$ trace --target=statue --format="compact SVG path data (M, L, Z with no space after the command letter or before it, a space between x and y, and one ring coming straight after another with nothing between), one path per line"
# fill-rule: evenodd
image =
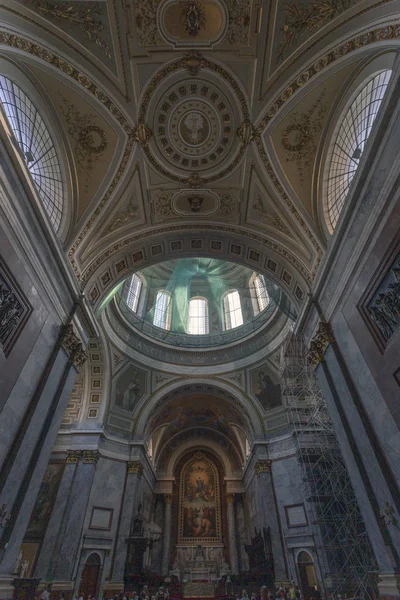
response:
M20 568L20 577L23 578L24 578L27 573L29 565L30 564L28 560L26 558L22 563L21 567Z

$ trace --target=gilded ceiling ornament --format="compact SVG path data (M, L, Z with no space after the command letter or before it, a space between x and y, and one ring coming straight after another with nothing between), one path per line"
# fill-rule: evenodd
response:
M204 200L204 198L197 196L191 196L187 198L191 211L196 213L200 211Z
M203 68L207 67L207 61L203 58L201 54L195 51L190 51L188 55L182 59L182 65L187 68L191 75L197 75L198 71Z
M260 218L268 225L275 228L281 232L290 235L290 231L283 221L279 216L265 210L263 204L261 197L259 196L256 201L253 205L253 208L257 211Z
M242 144L246 145L255 139L260 133L254 128L252 124L249 120L245 120L240 126L237 131L237 133L240 139Z
M201 3L199 2L181 2L181 18L184 26L189 35L193 36L197 36L197 35L201 29L205 28L206 24L206 15Z
M327 104L324 100L326 96L326 90L323 90L309 110L303 113L294 113L292 117L291 122L284 130L282 134L282 144L286 151L286 162L296 162L298 170L301 184L304 185L305 175L306 172L311 174L317 149L318 139L318 135L321 131L323 121L327 111Z
M25 3L35 9L43 16L60 22L60 24L67 23L73 26L78 26L83 32L88 40L96 44L110 60L112 57L111 51L107 41L103 38L104 26L101 20L103 6L98 2L83 6L77 6L76 3L66 2L56 2L48 0L25 0Z
M152 46L163 45L164 43L158 31L156 15L157 15L157 8L159 4L159 0L135 0L134 4L135 10L135 22L138 40L141 45L146 46Z
M155 204L155 208L157 213L162 216L165 217L171 216L175 214L172 205L172 201L173 193L163 193L156 199Z
M68 126L68 133L75 142L74 154L78 168L84 174L85 182L85 190L87 191L95 162L94 155L100 156L107 147L107 138L103 129L91 123L97 118L95 114L83 114L66 98L60 94L62 102L61 108L61 112Z
M250 22L251 0L226 0L229 16L229 22L226 40L231 44L248 44L250 31Z
M127 210L118 216L109 227L106 232L111 232L136 219L138 212L138 206L131 203L133 202L129 202Z
M312 1L300 6L298 1L290 1L285 7L286 19L282 28L283 36L278 56L278 60L282 58L287 52L291 48L296 45L300 37L305 34L312 35L338 15L349 8L355 2L351 0L312 0Z
M140 122L139 122L135 130L134 135L135 141L139 142L142 146L143 146L147 145L148 141L149 141L153 134L150 128L145 125L144 123Z
M190 187L197 188L195 187L200 187L201 185L204 181L201 177L194 173L194 174L187 178L186 182Z
M231 216L235 211L236 205L236 201L234 197L229 193L224 193L219 195L220 205L219 209L218 214L224 216Z

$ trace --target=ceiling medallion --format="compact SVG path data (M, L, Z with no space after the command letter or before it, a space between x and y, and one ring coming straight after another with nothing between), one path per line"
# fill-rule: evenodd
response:
M236 81L221 67L203 58L200 54L192 52L181 60L169 65L159 72L147 88L140 110L138 126L153 132L153 136L147 136L142 144L151 164L162 174L168 178L195 188L209 182L215 181L231 172L239 163L247 146L255 137L256 133L250 121L246 101ZM202 77L202 69L207 69L207 77ZM191 75L189 79L185 73L186 68Z
M192 36L196 36L202 28L205 28L207 22L205 12L200 2L194 2L186 6L184 4L181 13L182 20L185 28L188 33Z

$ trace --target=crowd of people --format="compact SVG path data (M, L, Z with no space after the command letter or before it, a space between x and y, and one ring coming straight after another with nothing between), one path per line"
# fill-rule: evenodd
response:
M273 589L262 586L258 594L254 592L249 592L244 589L240 592L232 595L238 600L304 600L304 599L299 587L293 582L288 588L282 587L277 587ZM150 590L148 586L144 585L142 591L139 593L135 591L131 592L121 592L111 598L106 597L106 595L101 596L98 600L170 600L170 594L167 587L160 587L156 590ZM74 595L74 600L96 600L94 595L80 593ZM316 585L312 594L306 600L321 600L321 595ZM48 588L40 595L40 600L50 600L50 593ZM64 592L60 592L56 600L65 600ZM342 598L337 599L342 600Z

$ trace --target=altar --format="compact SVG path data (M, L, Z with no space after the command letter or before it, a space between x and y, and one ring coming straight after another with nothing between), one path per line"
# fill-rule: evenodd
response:
M216 547L204 547L200 546L194 547L177 547L177 551L174 563L170 575L174 575L184 584L200 582L205 583L213 583L215 586L223 576L228 574L230 570L223 557L223 549L220 545Z

